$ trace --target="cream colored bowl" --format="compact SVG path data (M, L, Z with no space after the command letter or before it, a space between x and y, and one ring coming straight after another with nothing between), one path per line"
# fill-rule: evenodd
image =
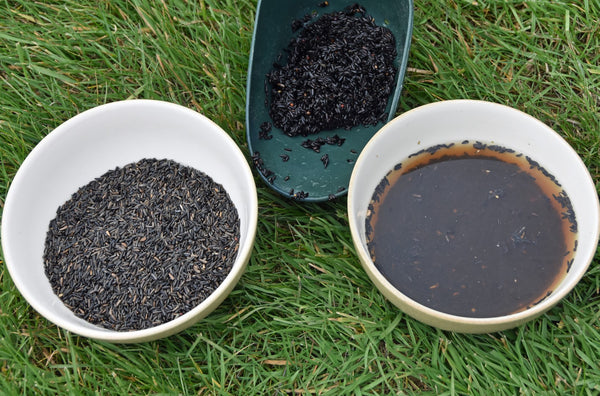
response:
M560 135L538 120L518 110L502 105L483 101L463 100L451 100L425 105L398 116L373 136L360 155L353 170L348 191L348 209L351 234L360 262L375 285L389 300L407 314L420 321L439 328L458 332L479 333L498 331L520 325L538 316L558 303L578 282L584 275L596 252L599 235L600 212L597 191L588 170L578 155ZM513 149L531 157L558 179L570 198L575 213L578 226L578 245L573 264L565 277L547 298L533 307L517 313L498 317L482 318L461 317L437 311L418 303L396 289L378 270L371 259L367 246L365 227L368 206L376 187L384 176L397 164L402 162L415 152L440 144L464 141L491 143Z
M245 269L253 247L257 223L257 195L253 177L247 161L233 140L217 125L204 116L190 109L171 103L147 100L131 100L102 105L77 115L56 128L37 145L22 163L8 191L2 217L2 246L7 267L16 286L32 307L49 320L59 326L79 335L114 342L136 342L152 340L170 335L185 329L210 313L222 302L235 286ZM115 167L138 161L144 158L170 159L202 171L224 187L235 205L240 219L240 237L238 255L228 276L208 298L187 313L171 321L148 329L122 332L101 328L76 317L53 292L44 271L42 256L50 219L55 217L57 208L70 198L77 189Z

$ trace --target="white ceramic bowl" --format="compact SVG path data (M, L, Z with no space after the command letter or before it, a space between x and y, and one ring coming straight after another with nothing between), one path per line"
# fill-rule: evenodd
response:
M569 144L554 131L538 120L520 111L503 105L481 101L465 100L451 100L425 105L400 115L377 132L361 153L355 165L350 181L348 195L348 211L353 242L362 265L378 289L393 303L407 314L425 323L446 330L471 333L481 333L498 331L520 325L538 316L558 303L577 283L584 274L595 254L598 242L600 215L598 197L593 181L585 165ZM530 156L556 177L570 197L578 225L578 245L572 266L563 280L545 300L529 309L505 316L488 318L474 318L451 315L431 309L409 298L394 287L376 268L368 252L365 231L367 209L373 193L380 181L395 165L404 161L412 153L440 144L459 142L464 140L478 141L500 145Z
M21 165L8 191L2 218L2 246L7 267L16 286L32 307L53 323L79 335L114 342L142 342L167 336L185 329L210 313L222 302L235 286L245 269L252 250L256 231L258 206L256 188L250 168L244 156L233 140L217 125L201 114L176 104L149 100L131 100L107 104L82 112L53 130L34 148ZM80 187L115 167L138 161L144 158L170 159L203 172L225 188L236 207L240 220L240 240L238 255L230 273L218 288L204 301L187 313L171 321L148 329L119 332L98 327L75 316L53 292L44 271L42 256L49 223L56 215L56 210Z

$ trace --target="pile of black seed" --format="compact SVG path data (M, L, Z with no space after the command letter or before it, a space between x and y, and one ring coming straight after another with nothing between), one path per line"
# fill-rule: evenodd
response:
M222 186L203 173L170 160L145 159L110 171L81 188L64 204L57 211L56 217L50 222L45 244L44 259L45 271L55 293L76 315L96 325L120 331L144 329L164 323L184 314L199 304L219 286L230 271L236 257L239 245L239 218L235 206Z
M294 29L300 29L298 36L291 41L286 49L288 55L286 65L275 63L267 78L267 95L270 99L270 115L275 126L290 136L305 136L325 130L343 128L348 129L360 125L374 125L387 118L386 109L389 97L393 89L397 70L394 64L396 53L394 36L389 29L375 24L373 18L367 15L364 7L355 4L337 12L323 15L311 23L309 17L293 24Z

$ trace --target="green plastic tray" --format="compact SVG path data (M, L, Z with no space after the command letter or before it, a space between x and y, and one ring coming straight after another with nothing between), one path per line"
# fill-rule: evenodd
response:
M303 192L309 195L301 200L314 202L323 201L346 194L354 163L366 143L383 124L356 127L350 130L323 131L315 135L290 137L273 126L271 140L259 139L260 125L266 121L271 122L265 90L265 80L278 56L287 46L294 35L291 28L292 22L310 13L315 13L317 17L322 14L336 12L356 2L330 0L328 6L320 7L320 0L298 0L292 1L270 0L260 0L257 9L249 63L247 84L246 121L247 140L252 158L261 158L263 168L273 172L269 177L259 172L263 180L273 189L286 197L299 199L297 193ZM404 79L412 34L413 16L412 0L364 0L359 2L374 19L376 24L385 26L391 30L396 38L398 72L395 91L387 104L388 121L394 118ZM337 135L346 139L343 145L323 145L319 153L302 147L301 143L307 139ZM325 153L329 155L329 164L326 168L320 160ZM289 161L283 161L281 155L289 155Z

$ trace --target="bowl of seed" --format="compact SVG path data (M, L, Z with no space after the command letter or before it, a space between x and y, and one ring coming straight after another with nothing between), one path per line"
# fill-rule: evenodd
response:
M61 124L37 144L19 168L8 190L2 218L2 245L7 268L17 288L33 308L54 324L79 335L112 342L143 342L169 336L185 329L212 312L230 293L244 272L252 250L257 222L257 197L253 176L244 155L229 135L207 117L180 105L155 100L128 100L102 105L83 112Z
M402 114L378 131L365 147L354 168L349 185L348 208L352 238L361 264L370 278L385 297L408 315L427 324L446 330L469 333L495 332L518 326L537 317L553 307L575 287L592 261L598 246L600 212L597 191L586 165L564 138L539 120L516 109L495 103L471 100L450 100L425 105Z

